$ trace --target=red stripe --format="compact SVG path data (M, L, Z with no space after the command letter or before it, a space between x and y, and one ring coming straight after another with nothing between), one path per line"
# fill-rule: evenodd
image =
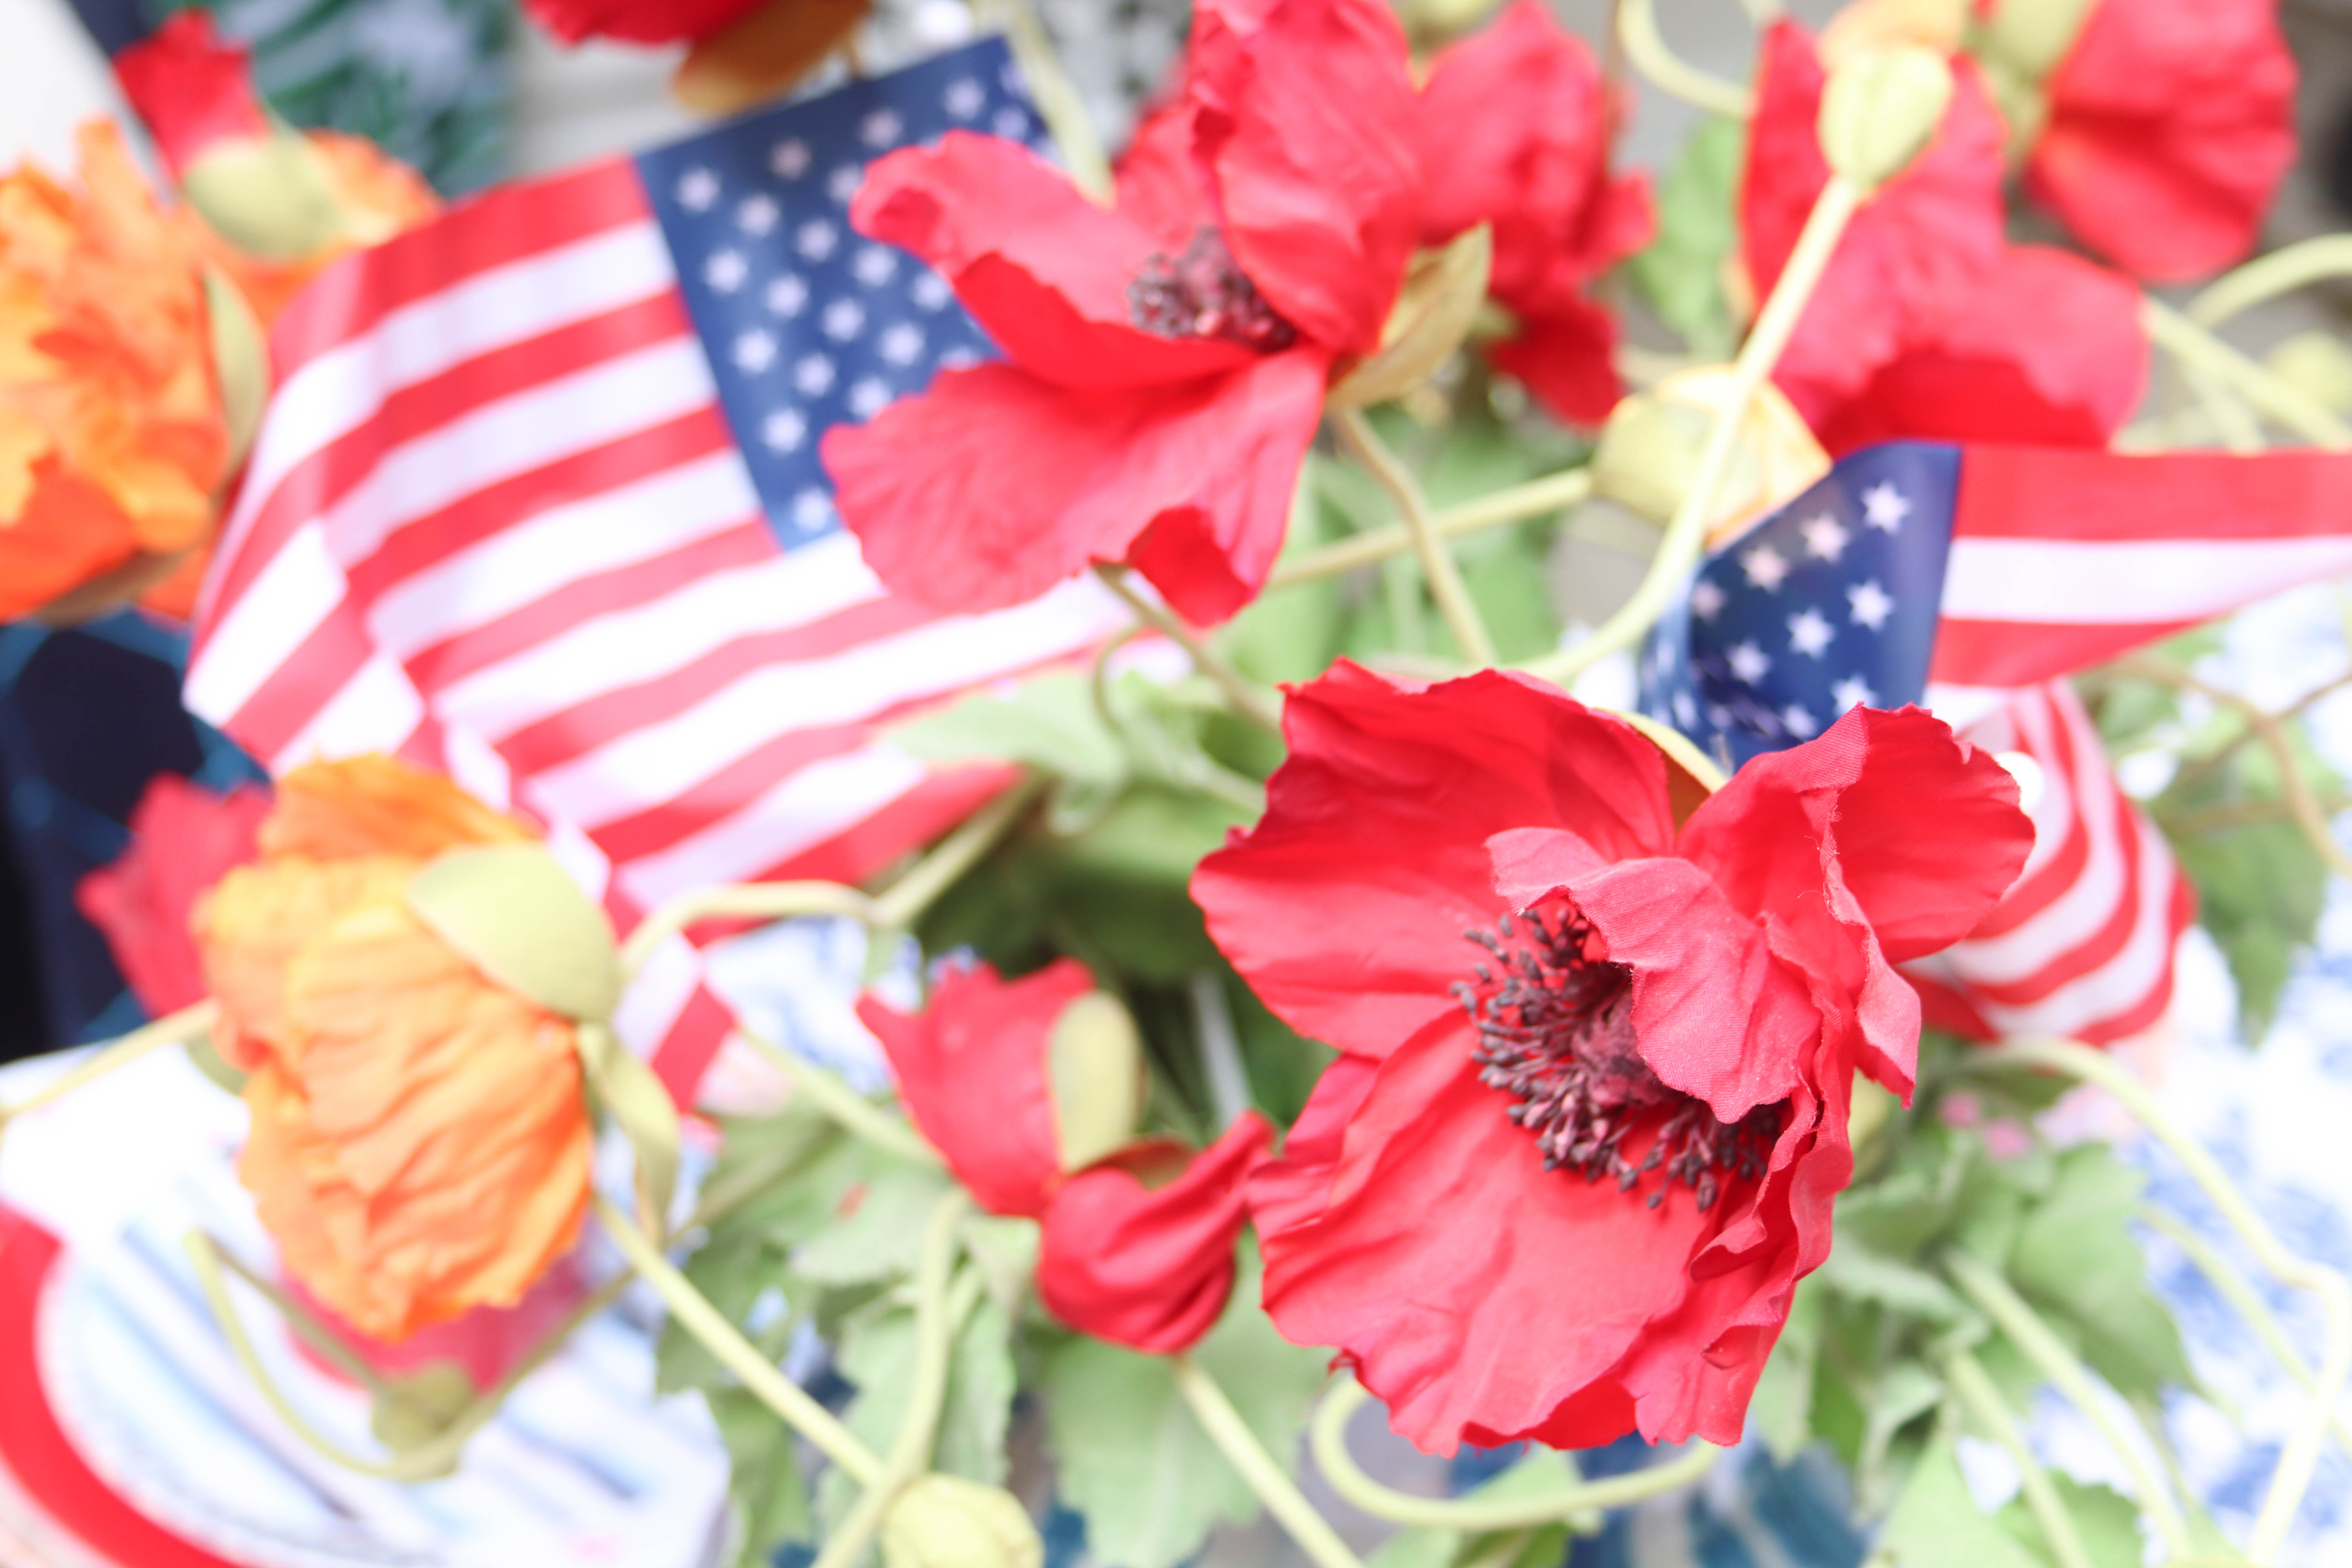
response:
M2118 794L2117 846L2125 876L2105 921L2091 936L2063 952L2050 954L2034 973L2021 981L2002 984L1975 983L1971 988L1979 998L2001 1006L2024 1007L2044 1000L2066 984L2098 970L2121 952L2139 925L2142 874L2138 816Z
M938 621L944 612L904 599L883 597L858 604L808 624L736 638L676 671L654 679L607 690L504 738L499 747L519 773L540 773L568 763L615 740L688 710L743 678L768 667L825 658L870 645Z
M553 176L502 185L455 206L438 219L330 267L292 301L272 327L271 350L280 380L314 358L364 334L386 315L485 272L653 216L631 160L614 157Z
M650 1065L680 1109L691 1108L698 1084L734 1025L733 1014L709 988L699 983L654 1052Z
M0 1206L0 1457L16 1481L47 1515L95 1552L126 1568L236 1568L140 1515L90 1470L71 1446L47 1400L37 1363L38 1302L61 1248L58 1242L29 1219Z
M759 880L814 879L857 885L878 873L911 850L941 837L1019 778L1019 768L991 763L940 772L848 829L761 873Z
M362 624L339 603L282 663L273 669L223 728L247 751L266 762L285 749L375 653Z
M2352 455L2292 449L2250 455L2200 452L2128 456L2085 449L1972 445L1963 448L1953 536L2094 541L2229 541L2251 538L2285 538L2352 532L2345 497L2352 491Z
M689 836L740 812L803 768L869 743L876 730L909 706L866 721L786 731L656 805L601 826L589 836L617 867L666 850Z
M2169 1005L2176 982L2175 954L2179 938L2195 917L2196 896L2187 879L2175 873L2173 894L2168 910L2168 935L2167 955L2155 985L2137 1004L2117 1014L2076 1029L2075 1037L2088 1044L2102 1045L2136 1035L2154 1025Z
M2048 755L2032 744L2023 724L2013 721L2018 743L2045 769L2045 788L2064 791L2072 803L2069 835L2054 855L2011 888L1965 940L1987 940L2008 934L2051 906L2076 883L2088 861L2091 849L2090 832L2083 811L2076 737L2063 710L2042 690L2021 694L2011 706L2021 707L2030 700L2041 706L2052 733Z
M2189 621L2158 624L2072 625L1960 619L1948 616L1939 620L1928 679L1933 682L1985 687L2017 687L2033 684L2094 665L2197 624Z

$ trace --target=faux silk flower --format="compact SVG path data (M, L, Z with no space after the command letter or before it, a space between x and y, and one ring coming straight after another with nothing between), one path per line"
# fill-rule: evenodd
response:
M1775 371L1774 380L1817 428L1826 412L1856 397L1875 373L1906 352L1936 342L1984 286L2003 255L2003 126L1972 65L1955 60L1953 99L1932 141L1909 167L1882 186L1852 218ZM1760 300L1777 281L1830 172L1818 142L1817 122L1825 74L1811 37L1796 23L1783 20L1765 33L1738 206L1743 261Z
M525 0L524 9L533 21L562 42L574 45L594 37L637 44L656 45L700 38L715 33L760 5L766 0Z
M2079 34L2043 86L2047 114L2032 142L2025 168L2026 185L2084 245L2139 277L2161 283L2210 275L2245 256L2295 154L2294 107L2297 68L2276 23L2275 0L2092 0Z
M1044 1226L1036 1284L1046 1307L1071 1327L1145 1352L1170 1353L1187 1348L1213 1328L1232 1290L1235 1243L1245 1217L1243 1180L1263 1156L1272 1131L1255 1112L1244 1113L1211 1147L1196 1153L1170 1138L1124 1139L1104 1149L1093 1133L1070 1124L1056 1103L1052 1056L1056 1025L1094 989L1085 967L1064 959L1029 976L1006 983L986 965L945 975L920 1014L904 1015L866 997L858 1015L884 1046L910 1117L980 1205L992 1213L1038 1219Z
M1121 171L1117 208L1105 211L1018 143L961 132L877 161L851 208L859 232L906 247L941 272L1007 358L940 374L923 395L899 400L864 426L828 432L822 450L843 518L876 574L894 591L944 609L976 610L1020 603L1094 562L1131 564L1188 620L1213 624L1238 611L1264 581L1282 543L1297 476L1334 373L1377 348L1422 226L1414 96L1402 27L1383 0L1203 0L1196 8L1181 98L1140 133Z
M529 842L534 835L440 778L380 755L298 768L280 780L277 803L258 832L260 861L230 871L198 908L194 923L207 980L222 1011L214 1041L226 1061L251 1073L245 1093L253 1121L239 1170L291 1276L361 1333L392 1342L482 1305L512 1306L572 1243L587 1201L592 1137L572 1024L493 981L419 920L405 900L410 882L440 855L470 847Z
M203 1001L209 992L190 924L198 900L234 867L252 861L258 854L257 833L272 805L269 791L248 784L222 794L168 773L150 783L130 816L131 846L114 863L85 875L76 889L76 906L105 936L110 954L149 1016L160 1017Z
M1637 1428L1649 1439L1734 1441L1799 1279L1828 1256L1832 1203L1853 1170L1846 1125L1854 1071L1907 1093L1915 1067L1919 1003L1891 966L1962 936L2009 885L2031 843L2012 780L1925 712L1852 710L1816 741L1751 762L1710 798L1634 728L1524 677L1491 671L1435 686L1392 680L1345 663L1288 697L1288 750L1258 826L1202 862L1192 884L1214 940L1270 1006L1299 1031L1340 1047L1277 1158L1251 1180L1268 1313L1295 1342L1338 1346L1407 1437L1434 1452L1526 1438L1589 1447Z
M1604 419L1621 392L1612 356L1617 336L1613 317L1587 292L1596 278L1650 241L1655 226L1648 178L1640 172L1612 177L1609 166L1614 117L1607 86L1588 47L1559 26L1539 0L1517 0L1490 28L1435 57L1420 99L1419 138L1426 195L1422 221L1423 244L1441 245L1481 223L1491 225L1494 255L1488 293L1517 317L1517 331L1485 352L1492 364L1517 377L1558 418L1591 426Z

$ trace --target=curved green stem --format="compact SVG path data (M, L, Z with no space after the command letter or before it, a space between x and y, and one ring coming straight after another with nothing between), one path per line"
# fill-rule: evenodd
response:
M2298 242L2246 263L2207 286L2188 307L2187 318L2209 329L2248 309L2301 287L2333 277L2352 274L2352 235L2331 234Z
M738 1033L791 1079L795 1092L846 1131L896 1156L935 1166L942 1164L941 1157L910 1124L864 1098L834 1074L765 1039L739 1022Z
M184 1045L205 1035L218 1017L218 1003L208 999L136 1029L100 1048L68 1071L14 1103L0 1105L0 1131L11 1121L62 1100L93 1081L160 1049L175 1045Z
M2291 1288L2309 1290L2320 1300L2325 1347L2311 1409L2284 1447L2249 1542L2246 1557L2258 1565L2274 1562L2305 1497L2347 1379L2352 1379L2352 1287L2335 1270L2299 1257L2279 1241L2248 1199L2208 1151L2163 1112L2147 1086L2106 1054L2068 1039L2032 1039L2013 1042L1962 1058L1964 1071L2021 1066L2053 1070L2099 1086L2126 1108L2183 1165L2266 1270Z
M1429 520L1433 531L1442 539L1449 540L1571 506L1591 494L1590 468L1577 468L1498 490L1463 504L1435 511ZM1370 531L1299 554L1276 566L1268 580L1268 589L1327 578L1376 563L1415 549L1415 536L1404 524L1398 524Z
M1178 1387L1203 1429L1285 1531L1318 1568L1364 1568L1359 1558L1297 1486L1286 1468L1270 1455L1212 1376L1186 1353L1171 1358Z
M1045 789L1045 780L1032 775L1002 792L926 853L873 900L868 922L878 932L902 931L912 926L940 897L979 862L1028 811Z
M675 1320L741 1382L745 1387L832 1461L861 1484L871 1485L882 1476L883 1463L844 1423L783 1374L656 1248L633 1222L599 1194L593 1202L600 1224L633 1268L661 1298Z
M1956 1347L1947 1357L1948 1382L1978 1422L2010 1454L2020 1471L2022 1493L2060 1568L2095 1568L2073 1519L1989 1374L1967 1350Z
M1702 1441L1693 1443L1673 1460L1623 1475L1586 1482L1539 1497L1480 1500L1438 1500L1402 1493L1380 1484L1358 1467L1346 1444L1348 1420L1371 1395L1351 1380L1334 1385L1313 1418L1310 1434L1313 1455L1326 1479L1342 1498L1365 1513L1406 1525L1483 1532L1558 1522L1593 1511L1633 1504L1678 1489L1706 1475L1724 1451Z
M1753 95L1748 89L1694 68L1672 53L1658 28L1653 0L1619 0L1617 37L1628 62L1654 87L1668 94L1708 111L1744 120L1753 113Z
M1528 671L1564 686L1602 657L1633 645L1654 624L1701 552L1714 501L1736 447L1739 427L1757 392L1778 363L1852 216L1869 193L1843 176L1832 175L1817 199L1791 255L1735 363L1729 395L1715 416L1689 486L1635 594L1593 636L1575 647L1527 664Z
M2352 449L2352 427L2311 395L2152 297L2142 300L2141 321L2150 339L2195 371L2210 375L2235 391L2258 410L2315 445L2331 450Z
M1097 563L1095 573L1140 619L1180 645L1192 658L1196 668L1223 691L1236 714L1277 736L1282 732L1279 700L1244 676L1210 646L1206 640L1171 610L1132 585L1126 566Z
M1490 668L1496 662L1494 644L1412 473L1381 438L1361 408L1338 409L1331 416L1343 446L1388 492L1402 516L1425 581L1453 636L1459 657L1475 668Z

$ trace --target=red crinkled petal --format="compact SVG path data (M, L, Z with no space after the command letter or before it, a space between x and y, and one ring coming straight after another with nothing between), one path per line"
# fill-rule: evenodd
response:
M1085 966L1066 959L1010 984L985 964L943 976L921 1014L903 1015L869 997L860 998L857 1014L888 1056L907 1112L978 1203L993 1214L1042 1216L1060 1176L1059 1143L1048 1076L1048 1045L1051 1030L1063 1011L1094 984Z
M194 160L216 141L258 140L271 133L268 120L251 81L249 48L219 39L208 11L190 8L173 15L152 36L114 56L115 77L175 180L183 177Z
M1599 305L1573 299L1543 316L1522 317L1516 334L1487 348L1486 356L1495 368L1518 379L1554 417L1572 426L1595 426L1603 422L1622 396L1622 385L1613 358L1617 334L1613 317Z
M1956 315L1935 342L1903 353L1884 367L1851 399L1819 413L1815 431L1832 456L1885 440L1909 438L2104 447L2142 400L2149 372L2150 349L2140 321L2142 294L2126 278L2071 253L2042 247L2009 248L1968 307Z
M1366 353L1376 348L1418 236L1422 180L1414 135L1414 92L1403 30L1385 0L1202 0L1196 5L1187 96L1198 107L1196 150L1212 170L1230 252L1266 300L1300 331L1339 353Z
M1137 128L1117 163L1117 210L1157 237L1168 253L1180 253L1202 226L1215 227L1219 217L1203 183L1206 172L1194 149L1195 105L1182 100L1149 115Z
M190 923L197 900L231 868L258 858L257 833L272 805L268 790L246 784L222 795L166 773L150 783L130 818L131 846L118 860L82 878L76 890L76 907L103 933L114 960L150 1017L160 1017L204 1000L210 993Z
M1953 100L1931 143L1905 172L1881 188L1851 221L1774 374L1809 421L1849 397L1896 354L1939 333L1998 260L2003 248L2003 126L1971 65L1956 59ZM1766 33L1740 201L1743 256L1759 300L1769 296L1828 176L1815 126L1824 76L1810 36L1796 23L1783 21Z
M525 10L543 27L566 44L576 44L592 36L641 44L662 44L706 37L751 9L761 0L524 0Z
M2095 5L2077 39L2047 84L2050 115L2027 163L2028 187L2086 245L2141 278L2179 282L2217 271L2245 256L2295 154L2294 107L2297 68L2276 24L2274 0L2133 0Z
M1448 992L1480 956L1464 931L1492 924L1507 909L1494 890L1486 842L1495 832L1528 826L1569 827L1611 859L1664 853L1673 839L1664 764L1654 746L1633 729L1528 678L1492 670L1432 686L1391 679L1343 660L1319 679L1290 690L1284 713L1289 756L1268 783L1268 808L1254 830L1203 859L1191 884L1214 941L1269 1007L1303 1033L1366 1057L1382 1058L1430 1021L1459 1011Z
M1230 1295L1235 1272L1234 1246L1244 1220L1244 1181L1264 1156L1273 1131L1256 1112L1244 1112L1212 1146L1192 1157L1182 1174L1164 1186L1148 1187L1132 1168L1161 1155L1156 1145L1141 1144L1072 1177L1058 1192L1045 1215L1036 1277L1041 1300L1058 1319L1082 1331L1150 1353L1176 1353L1191 1347L1215 1324Z
M1325 371L1316 354L1294 353L1246 360L1240 370L1162 389L1084 392L1049 384L1011 365L989 364L940 374L926 394L893 404L866 426L828 431L821 448L844 521L859 539L866 563L892 591L940 608L974 612L1024 603L1092 563L1130 556L1180 613L1203 625L1227 617L1257 590L1279 550L1299 464L1319 418Z
M1132 325L1127 290L1150 258L1166 248L1161 239L1136 220L1099 207L1026 147L1001 138L951 131L936 146L903 149L874 163L850 209L857 231L911 251L947 278L961 301L1013 363L1049 382L1079 388L1139 387L1195 378L1248 362L1252 353L1237 344L1160 336Z
M1313 1220L1328 1203L1331 1180L1343 1150L1347 1124L1369 1093L1379 1065L1373 1058L1344 1054L1326 1066L1302 1110L1285 1137L1280 1158L1259 1165L1251 1174L1246 1187L1250 1216L1261 1235Z

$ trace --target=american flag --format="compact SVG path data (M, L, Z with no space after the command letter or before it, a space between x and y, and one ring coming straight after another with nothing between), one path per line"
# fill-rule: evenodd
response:
M1108 593L1082 579L1003 613L950 616L886 595L835 519L815 448L824 429L924 386L935 370L993 353L937 274L849 229L845 207L873 157L963 126L1037 143L1043 133L1000 40L987 40L901 71L743 119L679 144L498 190L329 272L286 311L271 336L278 385L199 605L186 700L277 772L310 757L388 750L443 769L481 795L531 814L624 930L667 897L708 884L787 876L859 879L944 829L1005 782L1001 770L932 771L880 738L882 727L955 692L1095 647L1128 617ZM617 1025L681 1096L689 1093L729 1026L689 949L673 942L632 990Z
M2055 1032L2102 1043L2147 1027L2169 1002L2175 941L2194 915L2194 897L2158 830L2122 790L2065 674L2295 585L2352 571L2352 514L2342 502L2352 458L2328 454L2118 456L2101 452L1903 442L1852 453L1816 486L1707 556L1651 637L1639 668L1643 706L1728 764L1811 738L1851 706L1926 702L1972 742L2032 759L2021 772L2038 840L2021 879L1970 938L1913 970L1934 1021L1978 1034Z

